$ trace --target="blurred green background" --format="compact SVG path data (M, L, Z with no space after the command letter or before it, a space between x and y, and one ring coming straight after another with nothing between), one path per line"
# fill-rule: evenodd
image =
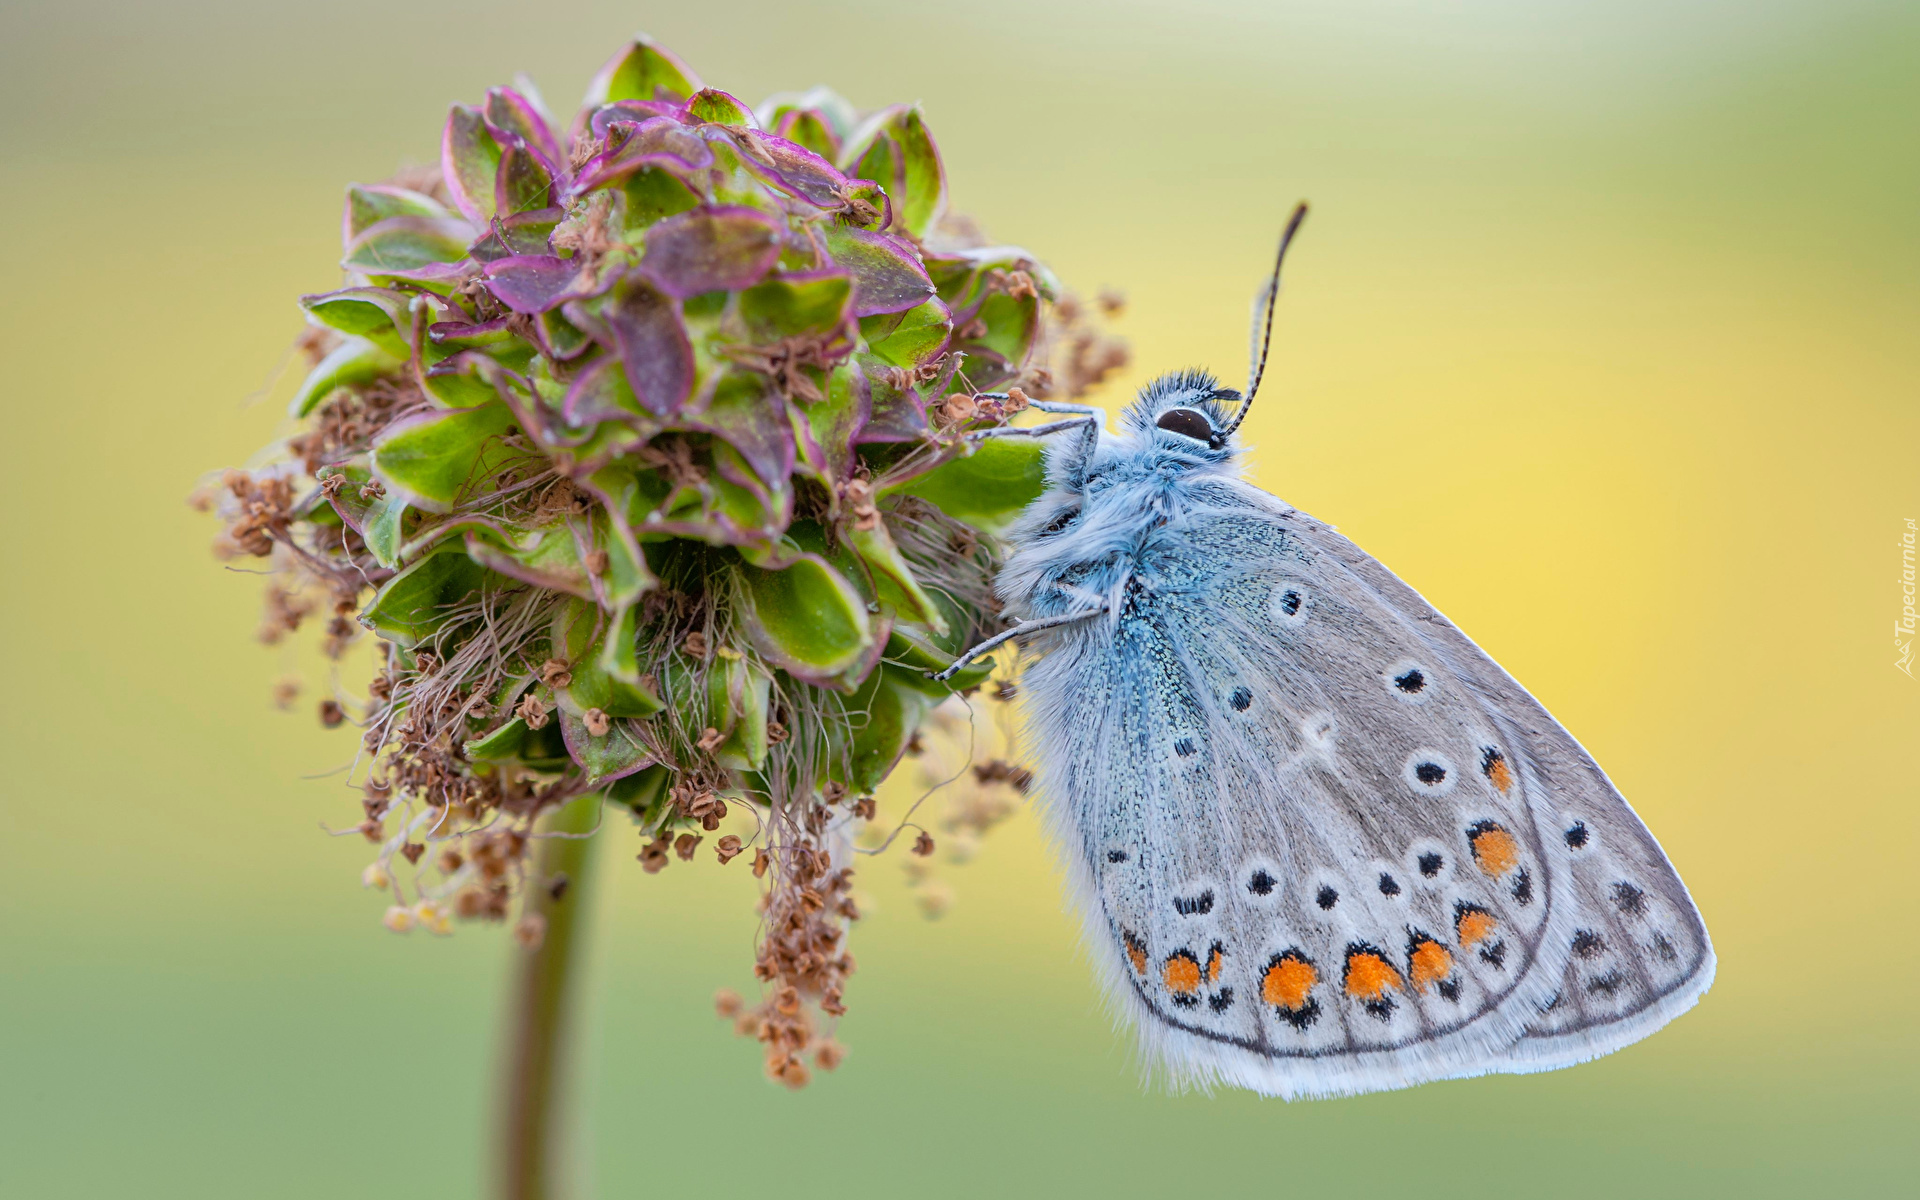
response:
M351 739L270 707L271 681L310 662L253 644L258 584L206 556L215 525L181 503L203 469L237 463L279 430L297 294L334 286L340 189L436 154L444 108L526 69L563 112L625 35L643 27L742 98L827 81L864 106L921 99L948 161L954 202L1085 290L1124 288L1136 373L1203 362L1239 379L1247 305L1288 204L1316 205L1290 266L1270 384L1250 422L1257 479L1364 544L1491 650L1591 748L1663 841L1704 908L1722 959L1703 1006L1645 1044L1575 1070L1307 1104L1147 1092L1092 990L1046 850L1023 814L950 878L959 903L943 922L921 920L886 860L862 876L878 911L858 928L846 1065L795 1095L762 1080L757 1051L711 1015L713 989L748 984L754 918L744 871L682 866L644 877L625 828L612 839L592 930L579 1171L602 1194L869 1196L1287 1194L1330 1185L1349 1195L1860 1196L1909 1189L1920 1058L1913 931L1920 684L1893 669L1903 522L1919 515L1920 8L1861 2L1038 2L879 4L12 2L0 20L0 171L10 240L0 311L6 381L0 716L0 1192L10 1197L472 1196L477 1191L506 941L498 929L395 938L356 881L368 849L317 828L356 815L336 776Z

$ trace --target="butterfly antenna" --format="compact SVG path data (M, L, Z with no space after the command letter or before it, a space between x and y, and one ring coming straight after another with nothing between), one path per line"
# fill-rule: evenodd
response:
M1249 381L1244 398L1230 425L1219 433L1223 436L1233 433L1244 420L1263 379L1270 346L1274 312L1282 266L1289 246L1308 212L1308 205L1302 201L1294 210L1281 236L1272 274L1266 285L1256 296L1252 327Z

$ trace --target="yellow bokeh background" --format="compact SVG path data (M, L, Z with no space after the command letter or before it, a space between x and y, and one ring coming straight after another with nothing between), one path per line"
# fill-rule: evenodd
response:
M921 919L888 859L868 865L843 1068L796 1095L772 1087L709 1005L716 986L748 984L754 919L745 875L704 864L644 877L625 829L609 840L593 915L576 1170L598 1194L873 1196L1239 1195L1870 1196L1908 1189L1920 1056L1912 911L1920 858L1920 683L1894 669L1902 532L1919 513L1920 12L1904 4L1805 0L1093 3L843 4L32 2L14 2L0 40L0 177L6 222L0 731L0 1193L12 1197L472 1196L478 1189L506 939L492 928L395 938L357 882L366 846L319 831L355 813L336 775L351 739L270 707L271 681L315 662L252 643L258 584L206 556L213 526L181 503L204 469L236 463L280 431L297 294L334 285L340 187L434 154L444 107L527 69L562 111L624 35L642 26L741 97L829 82L863 106L920 99L948 160L954 203L1082 289L1124 288L1135 373L1204 363L1239 381L1248 301L1290 204L1316 206L1290 264L1269 384L1248 425L1257 480L1366 546L1491 651L1591 748L1670 851L1715 932L1720 979L1701 1007L1646 1043L1577 1070L1306 1104L1146 1091L1096 998L1046 848L1025 814L994 834L977 862L945 872L958 903L939 923Z

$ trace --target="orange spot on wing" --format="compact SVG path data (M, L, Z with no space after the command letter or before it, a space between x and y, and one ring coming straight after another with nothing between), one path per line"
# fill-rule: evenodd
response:
M1288 1009L1297 1010L1303 1007L1313 986L1318 982L1317 972L1313 965L1297 954L1288 953L1270 965L1262 979L1262 998L1266 1003Z
M1488 779L1499 792L1504 793L1511 788L1513 781L1512 771L1505 758L1498 750L1490 749L1486 752L1484 771Z
M1451 973L1453 964L1451 953L1440 943L1429 938L1418 942L1410 956L1410 977L1415 990L1446 979Z
M1175 954L1168 959L1163 969L1163 979L1166 987L1174 993L1184 995L1198 992L1201 980L1201 967L1197 960L1189 953L1183 951Z
M1498 927L1498 922L1487 912L1477 909L1467 909L1460 912L1456 920L1456 928L1459 944L1464 948L1470 948L1493 935Z
M1146 975L1148 960L1146 945L1139 938L1130 932L1123 932L1125 952L1136 974Z
M1214 945L1210 951L1206 967L1206 979L1209 984L1217 983L1223 967L1223 956L1222 948L1218 945Z
M1485 823L1476 827L1469 833L1473 856L1480 869L1489 876L1498 877L1511 871L1518 865L1520 854L1518 841L1506 829L1491 823Z
M1348 955L1345 987L1348 994L1362 1000L1378 1000L1389 988L1398 989L1402 987L1402 980L1397 971L1380 955L1367 951L1359 951Z

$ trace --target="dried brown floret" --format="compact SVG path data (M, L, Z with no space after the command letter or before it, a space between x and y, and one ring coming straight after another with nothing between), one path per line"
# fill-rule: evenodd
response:
M522 719L530 730L539 730L548 723L550 708L536 695L529 691L521 700L515 711L515 715Z

